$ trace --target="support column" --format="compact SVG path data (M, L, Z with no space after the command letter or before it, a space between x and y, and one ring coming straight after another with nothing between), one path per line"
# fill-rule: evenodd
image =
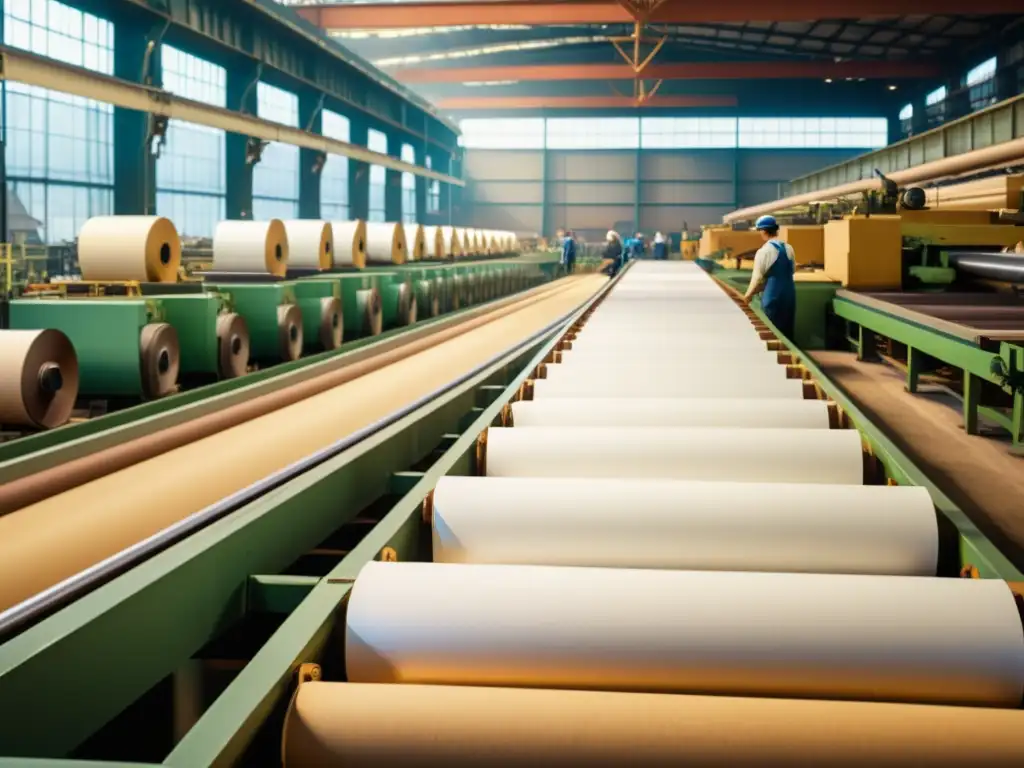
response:
M927 109L926 104L923 97L919 98L915 98L911 103L913 108L913 113L911 117L911 135L918 135L928 130Z
M226 189L226 218L231 219L252 219L253 193L253 175L254 163L248 161L249 148L249 136L228 132L225 137ZM256 115L258 106L258 87L259 69L255 67L235 68L229 67L226 72L226 103L228 108L252 115Z
M369 164L353 159L349 159L349 200L350 218L355 219L366 220L368 216L369 204ZM350 115L350 142L355 145L366 147L368 142L368 127L365 121L355 115Z
M634 224L633 233L642 231L641 222L641 190L642 168L642 158L641 149L638 147L635 153L634 194Z
M446 224L450 226L454 224L453 213L453 185L446 183L442 183L440 187L439 218L439 222ZM448 154L439 154L438 157L439 162L436 167L447 175L455 176L453 159L452 161L453 156Z
M552 230L549 203L549 154L546 145L546 140L541 152L541 177L540 182L541 188L540 192L541 218L539 236L543 238L548 237Z
M463 194L464 188L455 186L449 187L449 198L450 202L449 213L449 224L457 222L461 225L472 224L465 220L463 208ZM461 148L452 155L450 168L451 175L457 178L462 178L463 174L463 156Z
M154 214L156 210L156 157L151 150L149 137L157 124L149 113L114 107L114 213L128 215ZM162 82L160 41L164 26L154 26L126 19L118 22L114 29L114 75L122 80L160 87Z
M887 119L887 142L891 144L903 139L902 122L898 115L899 107L895 113L889 115Z
M1019 61L1013 65L1007 65L1005 61L1005 52L1001 50L997 61L997 69L994 78L995 96L998 101L1002 101L1013 97L1017 95L1017 68L1023 65Z
M321 219L321 171L327 158L316 149L300 148L299 214L301 219ZM299 95L299 123L304 129L322 135L322 121L323 95L310 91L301 91Z
M415 191L418 216L418 221L423 224L434 225L438 224L437 217L437 212L429 211L427 202L429 185L433 182L425 177L415 176ZM418 164L426 166L429 157L432 170L436 163L425 139L420 145L416 155Z
M402 200L401 173L387 168L386 173L385 200L385 220L391 222L397 222L402 221ZM401 138L393 134L387 134L387 155L396 159L400 159L402 142Z
M944 122L949 122L967 115L971 112L970 95L970 89L964 85L960 75L949 79L946 81L947 95Z

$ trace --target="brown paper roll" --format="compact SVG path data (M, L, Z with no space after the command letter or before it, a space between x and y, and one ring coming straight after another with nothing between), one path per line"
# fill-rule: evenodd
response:
M361 269L365 267L366 261L366 225L361 219L352 221L335 221L331 223L334 239L334 266L349 266Z
M303 329L301 311L297 305L291 304L284 304L277 307L277 312L279 335L279 344L281 360L285 362L296 360L300 358L303 344Z
M285 227L289 252L289 266L297 268L327 270L334 266L333 226L328 222L316 220L287 220L282 222Z
M150 398L160 398L173 393L176 389L180 365L180 348L177 333L173 326L165 323L152 323L143 327L140 336L140 360L144 393Z
M84 280L100 281L176 282L181 258L180 239L174 226L168 219L157 216L99 216L87 220L79 232L77 251L80 269Z
M218 355L219 361L219 374L221 378L228 379L240 377L247 372L250 350L250 335L243 317L234 313L222 313L217 320Z
M62 332L55 330L1 330L0 335L0 425L50 429L64 424L71 415L78 392L79 372L76 354L71 342Z
M286 768L340 765L350 768L398 766L405 768L539 768L669 767L704 768L956 768L1007 768L1024 764L1024 715L1021 711L914 705L521 689L309 682L299 686L285 722L281 755Z
M343 336L343 322L341 302L339 298L325 297L320 299L320 317L319 340L323 350L331 350L339 348L342 344Z
M214 269L219 272L266 273L281 277L285 276L289 260L289 245L285 225L279 220L273 219L268 221L221 221L217 226L213 240Z

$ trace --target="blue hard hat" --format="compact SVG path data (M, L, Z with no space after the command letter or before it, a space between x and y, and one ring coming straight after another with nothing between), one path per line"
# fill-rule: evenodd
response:
M755 229L760 230L766 230L777 229L778 225L774 217L770 215L764 215L757 219L755 223Z

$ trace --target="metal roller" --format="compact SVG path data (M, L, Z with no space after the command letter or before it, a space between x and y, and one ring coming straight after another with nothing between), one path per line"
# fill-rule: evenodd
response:
M322 349L327 350L337 349L342 345L343 337L343 323L342 308L340 299L332 297L325 297L320 299L319 341Z
M218 374L223 379L239 378L247 372L250 350L250 336L248 328L243 317L234 313L225 313L218 316L216 327L218 343Z
M470 303L466 298L467 284L466 279L464 275L455 275L451 277L450 307L451 311L457 311Z
M1024 282L1024 257L1017 255L995 253L979 251L980 252L953 251L948 254L949 264L959 272L975 277L986 279L1020 284Z
M295 304L284 304L277 307L277 313L279 340L279 345L281 360L286 362L296 360L301 357L303 342L303 332L301 312Z
M421 318L429 318L434 317L440 314L440 298L438 294L435 290L433 281L429 280L417 280L414 285L417 308L417 316Z
M150 398L158 398L166 396L174 392L177 384L180 364L180 347L177 333L173 326L165 323L152 323L143 327L140 334L140 369L144 394Z

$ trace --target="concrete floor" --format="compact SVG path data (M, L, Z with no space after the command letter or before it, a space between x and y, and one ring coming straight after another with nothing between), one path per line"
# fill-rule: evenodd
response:
M961 401L943 388L922 384L920 394L912 395L905 391L903 373L884 363L858 363L854 353L824 351L812 353L812 357L831 380L842 388L866 415L952 500L970 517L978 527L1020 570L1024 570L1024 459L1010 454L1008 433L991 427L982 429L985 436L969 436L963 431Z

